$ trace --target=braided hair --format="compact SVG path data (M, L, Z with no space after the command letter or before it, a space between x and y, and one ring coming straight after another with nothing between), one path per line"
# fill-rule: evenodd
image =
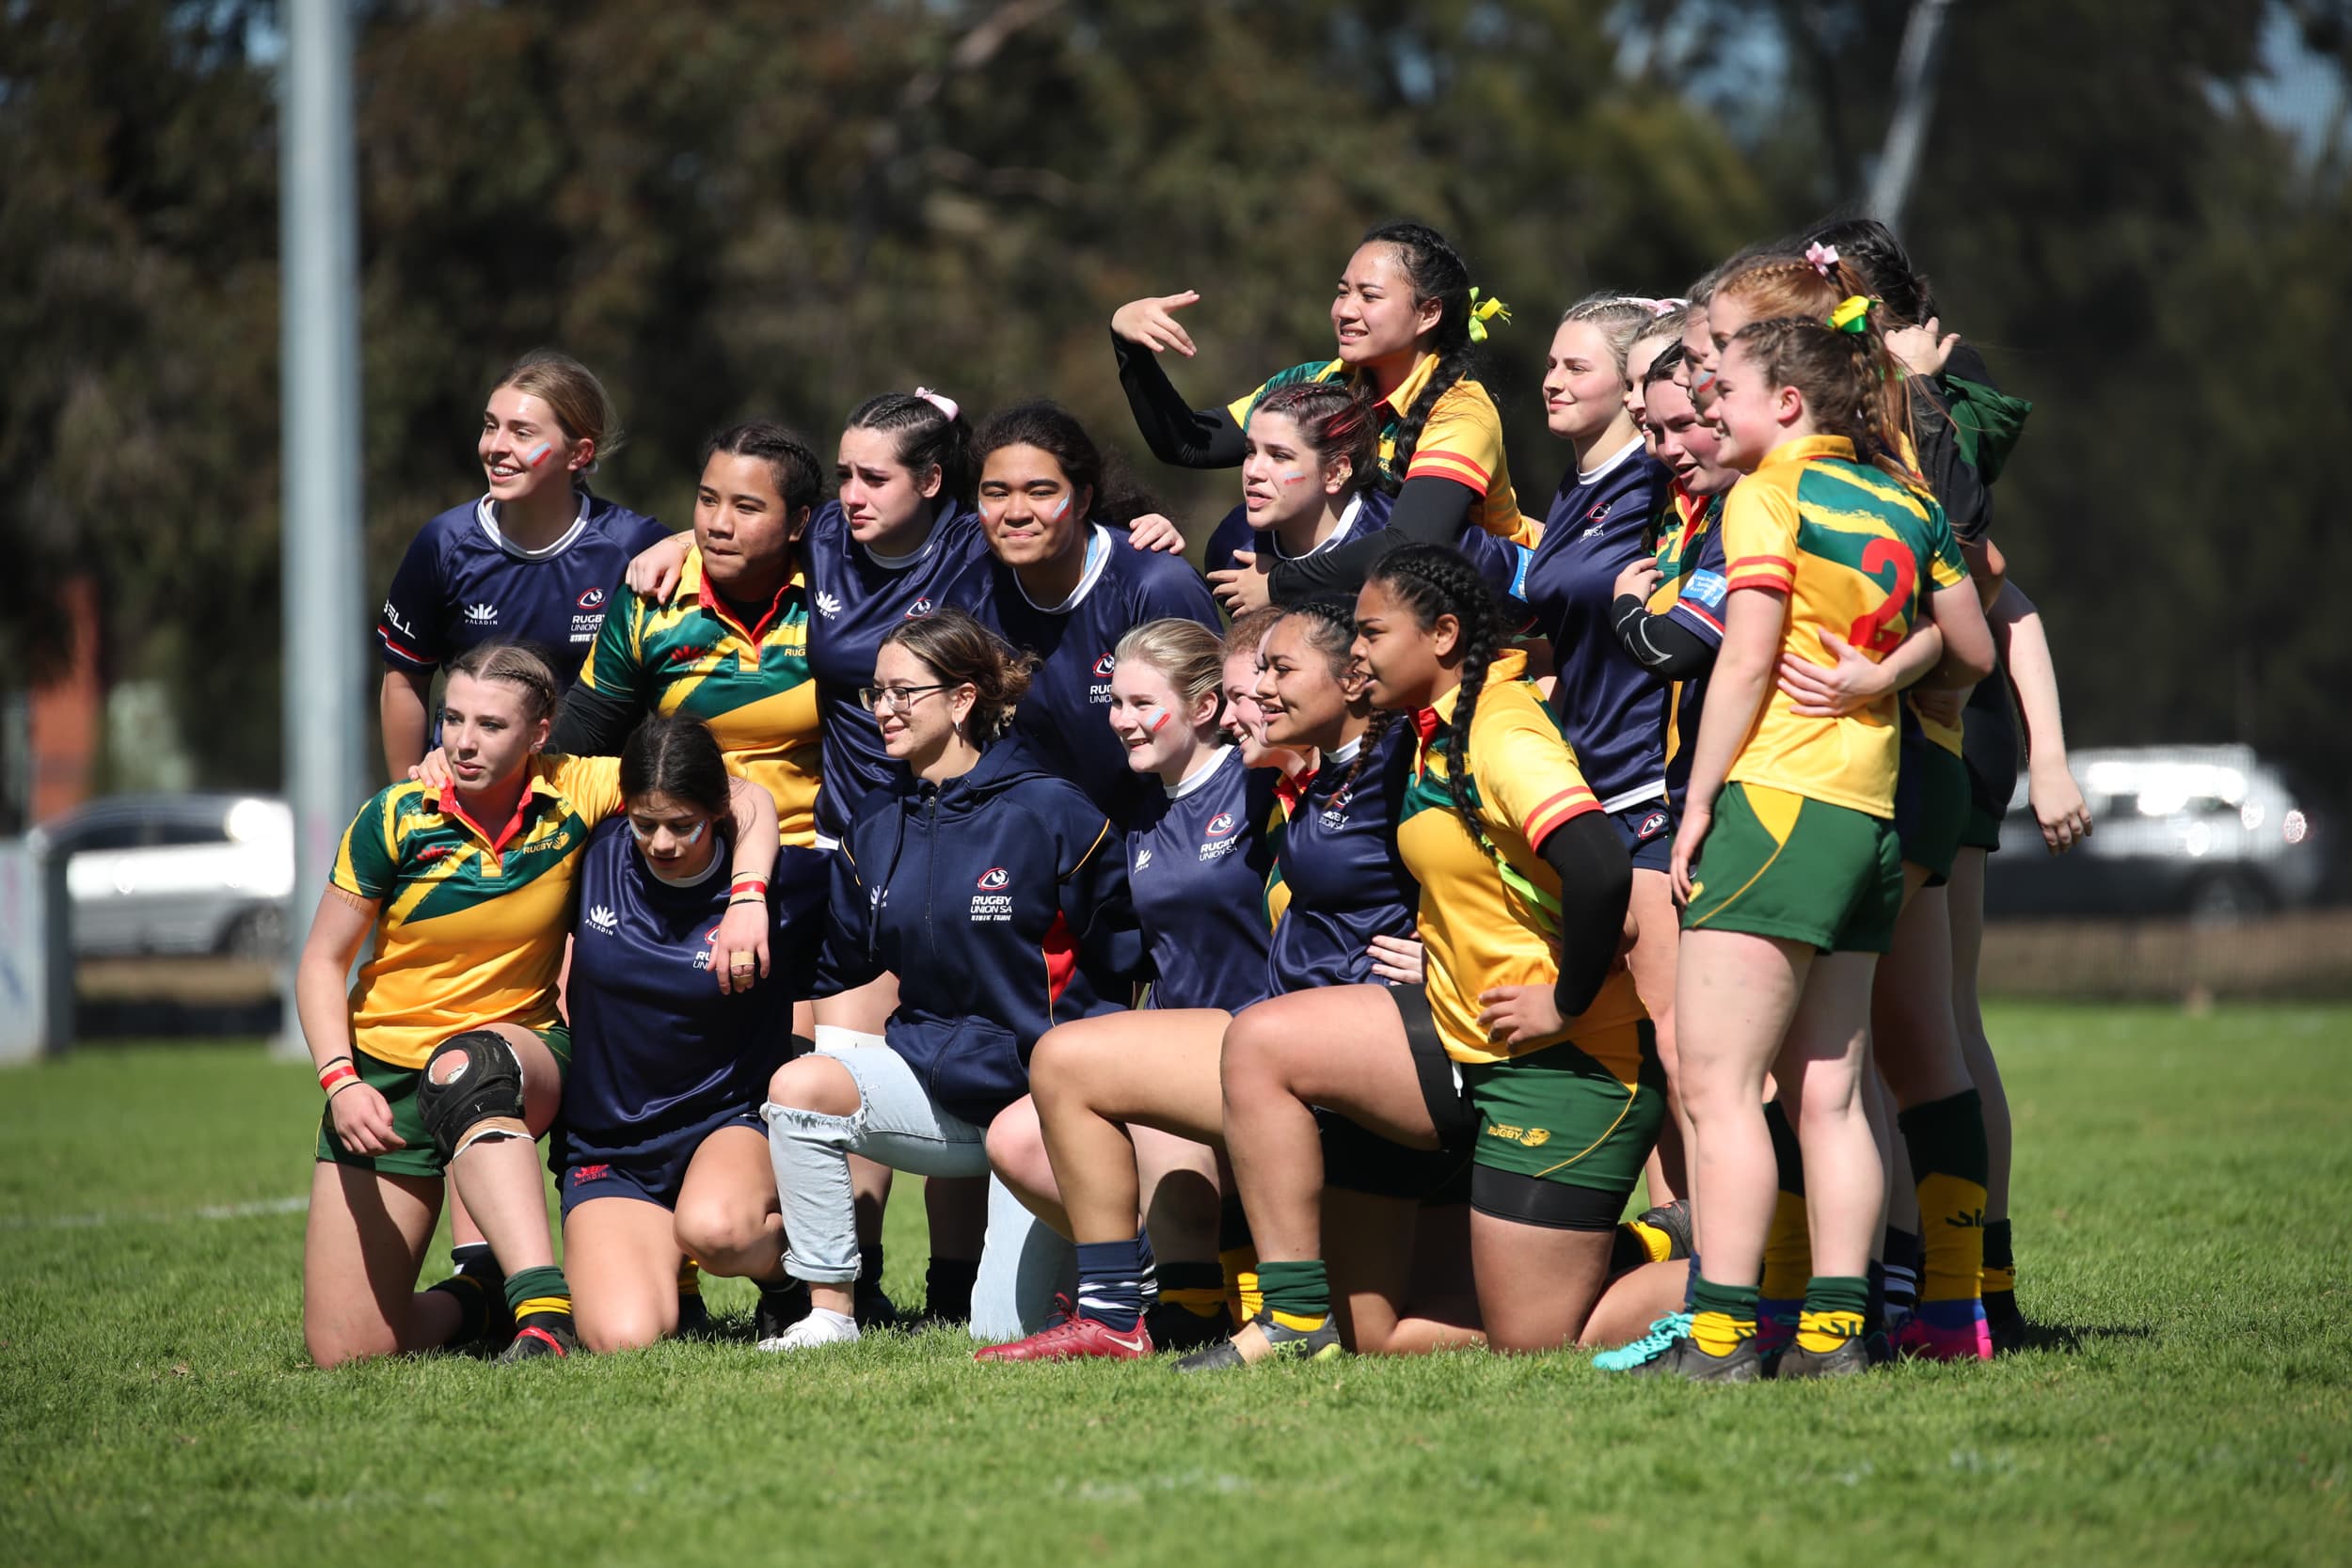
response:
M1477 705L1491 663L1502 645L1502 625L1491 591L1474 565L1452 546L1415 545L1392 550L1373 568L1367 582L1376 582L1412 612L1419 627L1432 629L1440 616L1453 615L1459 626L1460 680L1454 714L1445 734L1449 759L1446 784L1452 805L1466 828L1484 848L1491 849L1470 797L1470 740Z
M1442 312L1431 337L1431 348L1438 357L1428 381L1404 415L1397 429L1383 488L1392 495L1400 488L1426 422L1439 401L1473 369L1470 326L1470 277L1466 263L1443 235L1423 224L1401 221L1379 225L1366 233L1360 245L1384 244L1396 248L1400 267L1413 289L1416 306L1435 299L1442 302Z
M1276 617L1264 627L1267 633L1285 621L1299 620L1309 646L1324 656L1335 679L1343 679L1352 667L1356 634L1353 601L1324 594L1281 607ZM1374 712L1358 753L1338 787L1343 791L1351 787L1389 730L1403 720L1403 715L1389 709Z
M977 470L972 457L973 430L960 411L952 416L930 397L902 392L883 392L866 400L847 419L846 429L883 432L895 436L895 456L919 484L934 467L942 474L941 499L972 506Z
M1784 317L1751 323L1735 334L1731 346L1742 348L1772 386L1795 388L1804 397L1815 429L1822 435L1842 436L1851 442L1857 454L1907 487L1924 493L1923 482L1902 461L1882 394L1890 356L1875 332L1845 332L1807 317Z

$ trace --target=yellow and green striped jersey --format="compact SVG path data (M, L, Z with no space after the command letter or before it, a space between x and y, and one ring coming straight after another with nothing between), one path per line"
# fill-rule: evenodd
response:
M393 785L374 795L346 830L330 877L334 887L379 905L373 947L349 995L354 1044L370 1055L399 1067L421 1068L434 1048L455 1034L501 1021L536 1029L558 1022L557 988L571 921L575 872L594 824L622 808L617 758L535 757L514 818L494 830L472 820L452 788L436 793L415 781Z
M1455 1061L1489 1064L1571 1040L1613 1038L1607 1032L1646 1017L1627 969L1617 966L1590 1007L1552 1037L1513 1045L1496 1042L1479 1022L1481 993L1495 987L1558 984L1556 925L1560 878L1538 853L1545 837L1577 816L1600 809L1553 714L1525 675L1525 655L1510 650L1494 657L1470 725L1469 797L1477 820L1469 824L1454 811L1447 781L1454 765L1448 733L1459 689L1414 717L1417 754L1397 832L1399 853L1421 889L1416 929L1425 950L1425 990L1439 1039ZM1603 1064L1629 1084L1642 1068L1637 1048Z
M1833 631L1868 657L1883 659L1921 619L1927 593L1964 582L1967 573L1946 516L1932 498L1856 459L1852 445L1839 436L1813 436L1784 444L1728 493L1722 527L1730 591L1763 587L1787 594L1782 651L1818 664L1829 661L1820 633ZM1776 685L1728 773L1728 780L1763 785L1891 819L1899 748L1899 699L1891 693L1866 709L1838 719L1801 718Z
M690 550L675 597L667 607L625 589L604 621L580 674L581 687L634 705L641 712L681 713L704 722L717 740L731 770L768 789L776 801L782 843L807 847L815 842L814 802L820 784L818 692L809 664L809 615L804 574L798 566L756 626L745 626L707 582L699 547Z
M1478 497L1470 519L1487 532L1532 547L1541 537L1541 522L1522 517L1508 472L1499 412L1481 382L1467 376L1443 392L1431 411L1405 472L1393 469L1395 438L1403 419L1433 376L1438 356L1424 354L1410 374L1385 400L1378 449L1382 469L1400 483L1422 476L1449 479L1469 488ZM1269 391L1286 385L1356 379L1343 360L1311 361L1284 370L1228 406L1232 419L1245 430L1258 402Z

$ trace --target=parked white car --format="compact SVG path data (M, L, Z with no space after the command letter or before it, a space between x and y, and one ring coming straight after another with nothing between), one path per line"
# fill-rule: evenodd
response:
M176 954L219 954L275 961L286 953L294 874L293 819L285 801L270 798L224 794L121 795L98 800L36 831L32 839L46 851L67 853L74 953L81 958Z

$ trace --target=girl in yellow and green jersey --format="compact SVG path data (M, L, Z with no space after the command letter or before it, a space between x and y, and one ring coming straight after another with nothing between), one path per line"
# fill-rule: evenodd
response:
M571 1047L558 1002L558 978L573 920L574 879L594 825L623 808L618 760L542 755L558 688L539 656L513 643L481 643L451 661L440 720L443 752L427 760L440 781L394 784L367 801L346 832L296 970L296 1010L325 1092L305 1245L305 1335L317 1365L473 1340L511 1312L516 1335L505 1359L565 1354L573 1347L568 1287L553 1258L533 1141L553 1119ZM713 942L714 983L728 990L767 961L765 888L777 855L772 803L739 780L734 791L737 896ZM455 1181L493 1251L503 1279L469 1271L421 1293L413 1286L434 1229L446 1179ZM364 942L369 952L346 995L344 982Z
M1779 1376L1841 1375L1864 1370L1867 1266L1881 1217L1885 1172L1861 1101L1872 969L1888 946L1904 889L1894 816L1899 737L1897 689L1917 680L1964 688L1991 668L1991 641L1942 510L1899 466L1887 412L1888 362L1858 296L1821 320L1781 317L1743 325L1720 353L1712 399L1724 463L1747 474L1727 498L1722 528L1728 580L1723 645L1711 676L1671 867L1684 925L1676 1003L1687 1035L1682 1094L1692 1122L1699 1277L1692 1291L1692 1328L1642 1371L1748 1382L1768 1373L1755 1340L1757 1284L1776 1197L1775 1161L1762 1108L1765 1074L1772 1073L1804 1154L1813 1265L1795 1341L1776 1361ZM1898 669L1887 694L1848 717L1805 717L1773 680L1783 653L1823 663L1832 636Z

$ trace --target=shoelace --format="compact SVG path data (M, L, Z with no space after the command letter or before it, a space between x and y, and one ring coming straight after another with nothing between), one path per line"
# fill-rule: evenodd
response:
M1692 1315L1684 1313L1675 1313L1654 1321L1645 1335L1610 1354L1614 1366L1637 1365L1664 1353L1676 1339L1687 1334L1692 1325Z

